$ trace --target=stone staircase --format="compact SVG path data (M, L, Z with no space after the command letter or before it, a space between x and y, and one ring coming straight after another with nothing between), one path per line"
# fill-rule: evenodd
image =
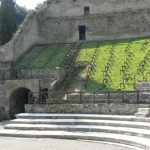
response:
M73 76L75 69L75 63L78 52L82 44L82 42L78 42L74 44L70 51L68 55L65 59L63 65L63 67L66 71L66 75L64 83L65 84L71 83L70 82Z
M4 125L4 130L0 130L0 136L22 137L33 138L48 138L71 139L77 139L92 140L110 142L118 144L122 144L133 147L136 149L146 150L150 150L150 118L138 118L134 116L130 116L108 115L85 114L39 114L25 113L23 114L16 115L16 119L12 120L9 124Z

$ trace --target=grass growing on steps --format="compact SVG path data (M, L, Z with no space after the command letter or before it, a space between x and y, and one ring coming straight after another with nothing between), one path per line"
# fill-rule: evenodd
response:
M92 57L95 51L95 49L97 46L97 42L91 42L83 44L80 50L80 54L79 54L77 59L78 61L78 63L82 64L84 62L90 62L92 59Z
M78 64L82 66L85 63L91 63L93 54L95 53L96 49L98 49L97 52L96 57L94 61L95 67L94 65L94 70L90 77L88 81L85 89L87 92L98 91L103 89L102 85L105 78L105 76L103 72L111 56L111 51L113 51L114 59L114 61L111 66L111 71L109 72L108 70L108 74L110 77L109 81L105 88L106 89L116 90L119 89L129 90L133 90L134 88L133 83L134 85L134 77L136 82L140 81L144 81L143 77L146 76L146 73L150 72L150 62L147 62L144 69L144 74L140 73L141 74L137 74L137 69L139 68L139 64L143 61L146 54L150 53L150 38L148 39L138 39L124 40L104 42L99 42L99 44L95 42L85 43L81 49L79 55L77 59ZM128 64L127 70L126 68L125 70L125 74L127 74L131 75L131 79L130 79L125 83L125 87L121 87L120 85L123 81L124 80L124 76L120 71L124 65L124 63L128 58L129 60L129 56L128 52L132 53L133 55ZM150 77L148 77L148 80L150 80ZM98 47L96 46L99 45Z
M17 64L16 67L17 69L32 68L49 68L60 67L62 64L69 51L71 47L71 44L51 44L51 45L44 47L41 50L40 48L31 50L31 51L24 56Z

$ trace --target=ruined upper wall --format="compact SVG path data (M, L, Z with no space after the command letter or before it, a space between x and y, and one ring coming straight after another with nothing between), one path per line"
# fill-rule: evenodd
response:
M130 38L149 37L150 37L150 11L136 11L134 12L128 12L116 13L108 14L96 15L92 15L76 17L53 18L44 18L39 21L39 30L40 36L46 44L47 43L57 43L70 42L74 42L79 40L79 26L83 25L84 27L85 25L86 33L86 40L89 41L94 41L113 40Z
M145 37L150 36L150 0L48 0L38 7L36 11L31 12L26 18L24 22L20 27L10 42L0 47L0 69L7 68L11 67L11 62L15 61L26 52L27 52L30 47L37 44L54 43L71 42L75 42L79 40L79 26L85 26L86 32L86 41L103 40L109 40L129 38ZM89 15L84 15L84 8L89 6Z
M18 30L14 35L12 39L7 43L4 45L0 47L0 69L7 68L9 69L11 66L11 62L15 61L29 49L32 45L37 44L38 44L39 41L38 30L37 12L33 11L34 12L30 12L25 19L22 25L21 24Z
M141 10L150 9L150 0L46 0L48 1L44 3L44 6L47 7L46 12L48 17L58 17L75 16L79 16L84 15L84 7L89 7L89 13L92 14L97 14L108 13L126 11L133 11L143 9Z

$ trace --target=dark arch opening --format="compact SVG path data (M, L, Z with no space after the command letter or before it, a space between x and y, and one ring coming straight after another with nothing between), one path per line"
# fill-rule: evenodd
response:
M28 104L29 102L28 95L30 91L29 89L25 88L19 88L15 90L14 90L11 95L10 100L10 117L13 118L14 118L15 115L19 113L24 113L25 111L25 104Z

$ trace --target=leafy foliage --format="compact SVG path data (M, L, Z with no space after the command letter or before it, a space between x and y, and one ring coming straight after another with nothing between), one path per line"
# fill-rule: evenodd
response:
M1 28L0 32L1 38L1 43L2 45L9 41L13 34L16 30L15 12L15 2L12 0L1 0Z
M0 44L3 45L9 41L12 37L14 33L17 29L17 27L21 24L23 20L26 15L27 12L26 9L21 7L17 5L16 4L14 0L1 0L0 3L1 1L0 10Z
M23 21L27 13L27 9L24 7L22 7L16 4L16 8L15 6L16 10L16 21L18 27Z

